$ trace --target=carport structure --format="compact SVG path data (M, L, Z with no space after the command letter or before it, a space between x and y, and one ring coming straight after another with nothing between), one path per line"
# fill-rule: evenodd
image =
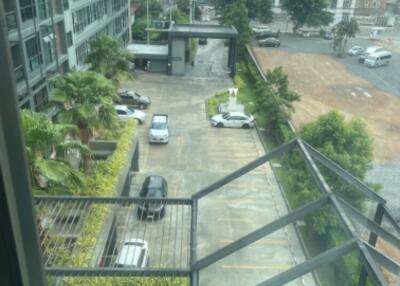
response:
M199 279L202 270L226 257L284 227L298 222L306 217L327 208L331 209L347 237L346 241L258 284L271 286L282 285L313 271L322 266L336 261L349 253L356 253L363 267L358 275L359 285L366 285L367 278L375 285L387 285L380 267L396 275L400 274L400 263L383 253L375 247L378 238L382 239L396 248L400 249L400 227L385 206L386 201L373 191L369 187L311 146L300 139L294 139L257 159L187 198L150 199L136 198L60 197L35 197L43 256L45 260L45 270L48 276L59 282L64 279L90 279L90 277L109 277L114 280L118 277L129 277L134 280L138 277L180 277L187 278L191 286L199 285ZM300 153L320 192L320 197L300 207L274 221L263 226L235 241L201 258L197 257L197 220L202 215L198 210L198 203L208 195L215 192L227 184L277 157L293 150ZM118 268L113 265L113 260L118 252L122 241L127 238L131 238L132 234L137 238L148 240L150 244L155 240L159 241L157 247L151 250L151 262L148 268ZM368 218L333 190L327 183L320 170L321 166L328 169L378 205L373 220ZM81 252L79 244L75 243L81 234L82 225L90 223L85 220L97 208L101 208L101 212L107 214L103 219L103 231L95 248L92 249L85 265L74 265L71 260L65 258ZM145 221L141 217L137 218L137 204L160 202L166 204L167 210L165 217L159 220ZM355 224L362 225L369 233L368 240L358 235ZM393 231L388 231L380 225L384 219L389 223ZM47 233L58 233L57 240L49 240ZM44 232L43 225L51 226ZM78 234L74 239L73 234Z
M234 26L212 25L188 24L173 24L168 31L168 49L169 53L168 56L169 60L168 62L170 67L169 72L170 75L182 75L185 71L185 43L188 38L202 38L221 39L225 39L229 41L228 50L228 61L227 65L230 70L230 76L233 77L236 71L236 64L238 52L238 33Z

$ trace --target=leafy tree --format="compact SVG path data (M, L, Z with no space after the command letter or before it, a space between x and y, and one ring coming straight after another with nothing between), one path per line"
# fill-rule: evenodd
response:
M132 54L125 49L120 41L113 38L107 35L101 35L103 36L97 37L90 42L90 52L87 57L86 61L91 64L91 69L102 74L107 78L117 81L122 76L130 76L131 68L132 64L131 62L133 58Z
M342 21L337 24L334 28L333 31L334 33L333 46L332 46L334 53L335 51L338 56L342 56L344 54L347 43L348 38L356 37L355 36L358 31L359 33L359 29L357 21L353 18L349 21Z
M113 98L115 95L115 88L110 80L107 79L102 75L92 71L86 72L75 71L64 75L56 77L53 81L55 87L50 95L50 99L61 111L57 117L58 122L65 124L72 124L77 126L79 130L79 136L82 144L87 145L92 137L94 129L100 125L112 127L116 117L116 113L113 107ZM87 165L89 158L85 155L84 160L85 169L87 169Z
M373 149L372 140L363 122L357 119L353 119L346 122L344 116L335 111L331 111L321 116L315 121L301 126L299 134L301 138L337 163L342 167L361 180L364 180L366 172L370 169L373 157ZM286 164L290 165L292 170L291 172L290 189L295 191L295 197L296 207L319 197L319 192L312 180L311 175L307 173L302 158L296 153L286 157ZM327 182L334 192L338 194L356 207L362 209L365 198L355 189L322 166L318 166ZM333 217L331 213L327 211L321 211L319 214L314 216L310 219L314 229L322 236L326 234L331 228L336 226L337 222Z
M262 0L247 0L246 2L246 6L248 10L248 17L251 19L256 19L259 14L260 7L261 1Z
M277 128L282 124L286 124L287 120L291 118L291 113L294 109L293 106L293 102L300 99L299 95L295 92L290 90L287 76L283 72L282 67L278 67L271 71L267 71L267 81L258 81L256 85L256 92L258 96L256 100L255 112L262 112L268 114L267 119L267 131L271 132Z
M143 16L146 18L147 8L147 1L148 1L149 7L149 13L152 18L158 18L160 15L162 11L162 7L160 2L156 0L137 0L133 1L133 3L139 8L135 11L135 15L137 19Z
M265 23L269 23L272 22L273 18L272 7L272 0L260 0L259 14L258 16L261 22Z
M249 21L247 8L244 0L236 0L234 3L226 5L224 9L223 17L223 21L225 25L232 25L238 30L239 36L239 48L241 53L244 53L245 46L248 42L250 38L251 34L251 30L249 25Z
M74 151L78 151L85 154L89 153L89 149L78 141L74 140L66 140L67 135L73 136L77 131L76 126L65 124L53 124L44 114L23 110L21 113L21 120L24 133L30 173L32 180L32 187L35 194L72 194L68 191L73 188L83 186L84 180L82 175L79 171L72 168L66 159L65 155L69 152Z
M286 10L290 17L294 25L293 28L293 32L296 33L298 29L305 25L316 27L323 26L327 25L333 21L333 14L327 11L328 3L326 0L282 0L282 7Z

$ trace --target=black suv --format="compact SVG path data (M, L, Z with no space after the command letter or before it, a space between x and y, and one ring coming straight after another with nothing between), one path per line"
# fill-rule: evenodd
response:
M165 179L161 176L155 175L146 177L145 179L140 192L139 195L142 198L154 198L161 199L167 197L168 189L167 183ZM155 202L148 202L140 203L138 208L138 212L137 214L139 219L145 219L162 218L165 213L165 203L161 201Z
M125 105L132 106L136 107L140 109L144 109L148 107L151 103L150 97L141 95L140 94L134 91L124 89L126 90L119 90L118 92L118 96L117 103Z

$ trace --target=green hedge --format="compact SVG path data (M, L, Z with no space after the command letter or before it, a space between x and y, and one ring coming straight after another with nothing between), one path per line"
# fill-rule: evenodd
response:
M228 92L218 92L213 96L207 99L206 104L206 108L207 116L210 117L219 113L218 110L218 108L219 104L224 103L226 103L228 100L229 95Z

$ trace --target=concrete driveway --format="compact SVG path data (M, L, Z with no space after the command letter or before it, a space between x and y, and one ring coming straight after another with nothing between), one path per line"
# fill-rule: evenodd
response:
M193 79L186 77L172 77L161 75L140 74L132 83L124 85L152 98L152 105L146 112L146 123L139 127L140 147L140 172L135 175L131 189L131 195L136 196L145 177L150 174L163 175L168 181L170 197L189 197L196 192L260 156L264 153L255 130L235 129L219 129L211 127L205 113L205 99L216 92L230 87L232 83L230 79ZM205 256L250 232L284 215L287 211L269 165L265 165L231 183L219 190L200 200L198 226L198 258ZM200 276L200 285L255 285L287 269L304 260L303 254L291 227L287 227L201 271ZM147 135L152 114L158 112L169 113L170 125L170 139L167 145L148 145ZM156 222L138 222L135 217L132 223L139 226L147 223L152 231L156 232L163 220ZM314 285L311 275L287 285ZM159 238L149 241L151 254L157 252L160 243ZM174 261L170 266L181 266ZM181 258L187 260L187 255ZM187 212L181 214L187 216Z

